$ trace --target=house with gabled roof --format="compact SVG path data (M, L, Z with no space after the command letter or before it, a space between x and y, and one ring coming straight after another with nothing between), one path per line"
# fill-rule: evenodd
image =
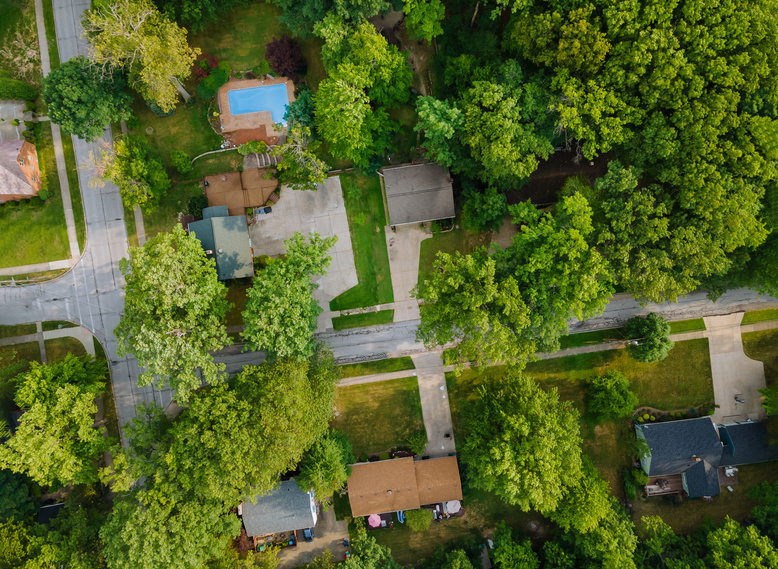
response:
M40 167L36 147L28 141L22 140L12 140L0 142L0 203L30 198L35 196L42 190Z
M215 206L202 209L203 219L188 223L188 231L196 236L200 242L208 257L214 259L219 280L250 277L254 276L253 258L247 224L245 215L230 216L226 206Z
M778 460L778 446L768 445L767 431L763 422L750 422L716 425L710 416L699 418L651 424L637 424L635 428L637 437L645 441L650 452L641 459L641 467L650 478L645 490L648 495L683 493L692 498L700 497L710 498L720 493L722 485L737 484L736 466Z
M282 481L279 486L266 494L243 502L240 508L244 526L249 537L291 532L315 527L317 521L317 509L312 492L302 491L295 480Z

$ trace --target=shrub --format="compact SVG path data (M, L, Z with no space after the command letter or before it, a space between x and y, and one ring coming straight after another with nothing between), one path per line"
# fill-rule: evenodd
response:
M631 357L637 361L645 363L652 363L660 361L667 357L674 344L669 338L670 326L666 320L654 313L650 313L645 318L638 316L630 318L625 325L624 330L627 338L635 340L637 344L627 344L627 350Z
M202 209L208 206L208 198L204 195L193 196L189 201L188 206L188 213L196 217L202 217Z
M641 416L637 418L637 421L641 423L645 422L644 421L643 417Z
M44 200L38 196L33 196L35 197L30 198L30 204L33 206L41 206L44 204Z
M196 88L196 93L200 98L205 100L213 98L217 93L219 88L226 83L229 79L231 71L229 64L225 62L221 62L217 67L212 68L208 76L199 81Z
M589 412L601 419L621 418L630 416L638 402L638 398L630 389L630 382L624 375L617 371L610 371L602 375L595 376L589 380L587 392L587 407Z
M49 190L45 188L44 188L36 195L42 200L46 200L50 198L51 194Z
M277 39L275 38L266 45L266 57L269 64L272 69L276 74L289 77L290 79L295 80L298 74L305 66L305 61L303 57L302 52L298 44L288 36L284 35Z
M36 103L33 101L25 101L25 111L32 111L32 112L36 111L37 107Z
M656 419L656 417L652 415L651 414L650 419L651 421L655 421Z
M262 59L259 64L252 69L252 73L258 78L262 76L266 75L270 73L271 69L270 65L268 61L264 59Z
M313 133L315 128L314 121L314 106L312 92L307 86L301 85L299 92L295 100L288 105L284 118L288 125L296 124L310 128Z
M13 208L18 206L18 205L17 201L13 200L11 200L4 203L5 207Z
M384 460L388 460L390 457L388 452L384 452L379 455L379 460L383 461Z
M192 166L190 158L187 153L181 150L174 150L171 155L172 164L177 170L181 174L189 174L192 170Z
M416 454L420 455L424 453L426 449L426 445L428 441L427 436L425 430L419 430L408 437L407 443L412 452Z
M32 86L22 81L6 77L0 77L0 100L17 100L34 101L38 96L38 91Z
M694 408L690 408L689 410L689 414L694 414L696 413L696 409Z
M20 123L19 119L13 119L11 122L12 125L14 126L18 126Z
M641 469L633 469L632 473L635 484L642 486L648 484L649 480L649 476Z
M643 419L645 420L648 420L650 416L648 413L646 413L643 415Z
M419 532L426 531L429 527L433 519L433 514L431 510L423 509L417 509L415 510L406 511L405 515L407 524L410 529L415 532Z
M363 211L361 212L355 216L354 221L358 226L364 226L367 220L367 216L365 212Z
M430 229L432 234L437 234L441 232L442 230L442 226L437 221L433 221L430 225Z
M252 153L257 153L261 154L267 151L267 144L263 141L258 141L250 141L239 146L238 151L242 156L246 156Z
M127 118L126 123L129 129L135 129L139 128L141 124L139 119L138 118L135 114L132 114L131 116Z

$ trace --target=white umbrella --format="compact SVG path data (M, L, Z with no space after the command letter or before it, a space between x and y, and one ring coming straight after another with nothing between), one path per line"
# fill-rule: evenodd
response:
M448 513L453 514L459 512L461 508L461 504L459 500L455 500L453 501L449 501L445 503L446 509Z
M368 517L368 525L371 527L376 528L380 526L381 520L380 516L377 514L373 514Z

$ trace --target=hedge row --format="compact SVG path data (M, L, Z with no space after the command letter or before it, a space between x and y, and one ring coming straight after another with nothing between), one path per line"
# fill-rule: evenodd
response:
M5 77L0 77L0 100L21 100L32 101L38 98L38 93L36 89L30 85L22 81Z

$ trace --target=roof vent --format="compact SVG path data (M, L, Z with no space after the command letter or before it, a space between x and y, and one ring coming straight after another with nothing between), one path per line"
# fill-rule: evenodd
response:
M387 493L387 495L392 495L392 490L388 490Z
M698 456L693 454L692 459L697 462L701 461L701 458Z

